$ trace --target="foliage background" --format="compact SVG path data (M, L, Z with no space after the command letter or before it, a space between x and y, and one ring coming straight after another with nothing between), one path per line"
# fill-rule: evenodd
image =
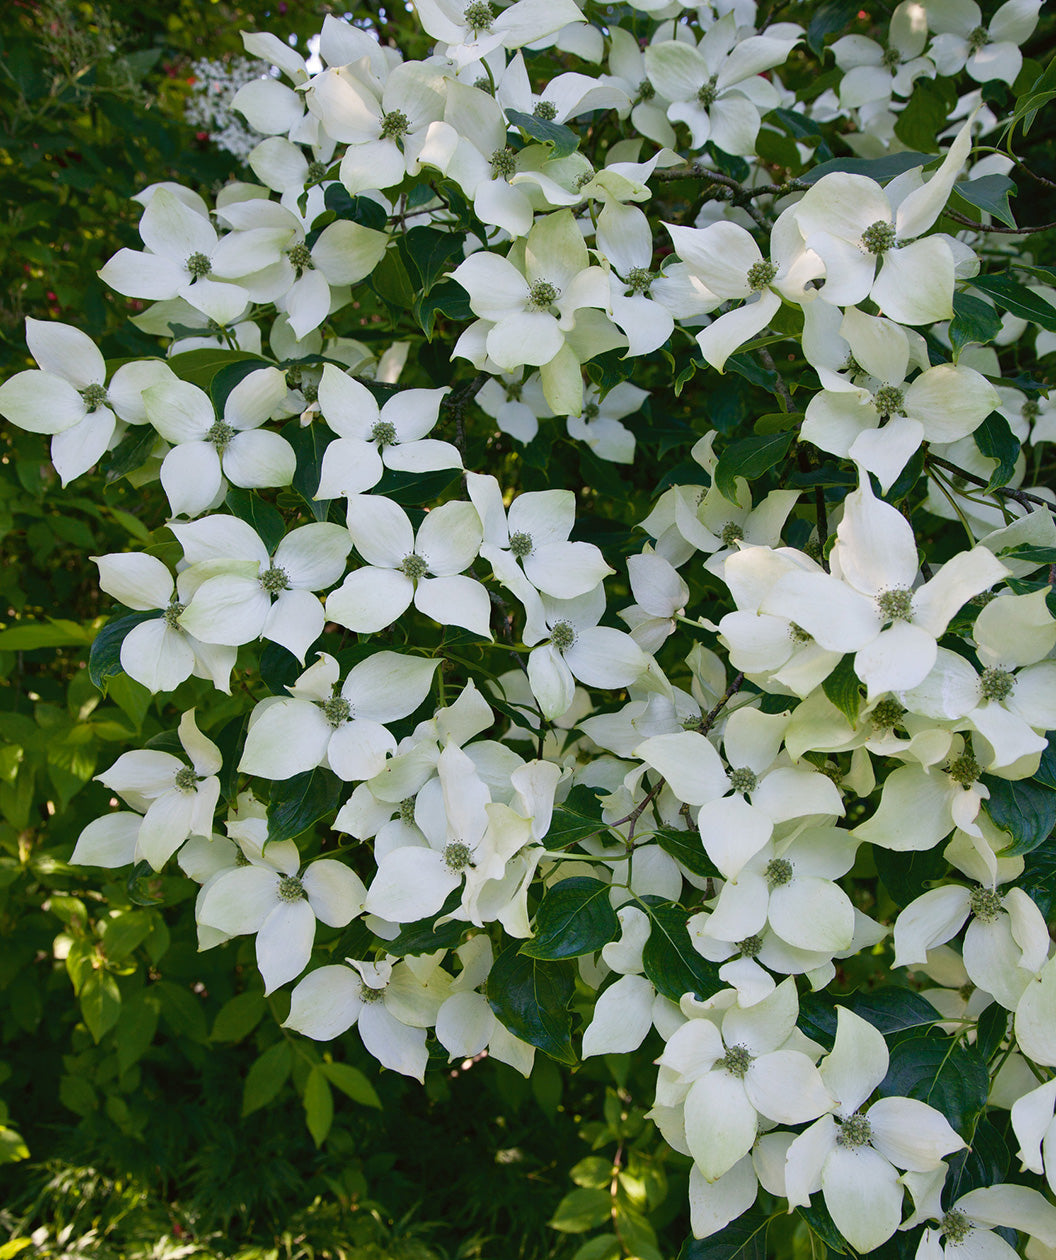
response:
M82 825L105 810L109 793L91 777L124 751L172 728L172 712L124 675L114 680L104 701L86 673L87 648L108 612L87 557L149 542L139 490L103 469L59 496L41 437L9 430L0 436L0 782L0 1238L0 1260L16 1257L308 1257L567 1256L587 1260L672 1256L686 1236L686 1160L667 1149L643 1117L651 1099L653 1047L561 1070L541 1054L529 1082L499 1064L461 1063L428 1075L426 1089L375 1066L352 1035L326 1051L278 1029L286 996L263 997L249 941L199 955L186 905L196 886L172 876L107 883L65 864ZM126 319L134 305L108 293L94 273L118 248L138 244L136 191L160 178L211 189L241 173L235 161L181 121L193 59L241 54L240 28L290 33L301 51L332 7L304 0L262 5L203 0L76 3L72 0L9 0L0 16L0 184L7 213L0 221L0 378L30 365L23 342L25 316L73 322L98 341L108 360L157 351ZM758 384L734 373L655 402L632 474L563 443L551 421L518 473L523 490L546 485L546 457L560 460L563 484L592 485L598 492L592 539L618 548L636 511L635 496L666 478L696 479L684 451L706 424L732 434L775 406ZM817 38L873 30L874 17L841 0L783 7L784 17L817 24ZM917 895L931 872L919 869L858 880L858 903L880 916ZM824 1243L798 1216L770 1244L794 1260L824 1252ZM1030 136L1028 161L1043 179L1054 177L1052 122L1042 118ZM1016 206L1019 222L1048 221L1045 184L1024 178ZM1032 82L1053 53L1051 13L1028 46L1024 79ZM932 151L935 133L922 92L909 144ZM210 692L210 724L223 724L225 697ZM385 10L367 3L355 13L386 28ZM198 698L191 682L171 699L175 711ZM611 1222L616 1231L583 1244L582 1235ZM875 5L875 26L885 26L892 6ZM840 977L847 991L868 978L864 973Z

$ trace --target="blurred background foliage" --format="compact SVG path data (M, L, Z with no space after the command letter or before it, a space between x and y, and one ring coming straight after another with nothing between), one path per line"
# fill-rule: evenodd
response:
M110 793L92 778L125 751L173 729L177 709L208 704L204 726L218 731L242 707L192 681L167 701L120 674L103 698L87 676L88 645L111 611L89 557L152 543L148 521L164 519L127 480L96 472L59 494L43 437L9 430L0 433L0 990L0 1259L89 1256L94 1260L232 1256L245 1260L426 1260L469 1257L663 1260L688 1236L687 1161L665 1146L647 1120L660 1044L564 1070L540 1055L528 1082L499 1063L438 1063L424 1087L377 1068L352 1034L328 1047L283 1032L285 994L263 997L250 939L199 955L189 906L197 886L177 876L128 879L66 865L80 828L106 810ZM314 0L236 4L223 0L0 0L0 378L31 365L23 340L26 316L74 323L97 340L108 359L159 352L126 318L136 305L107 293L95 272L121 246L137 246L140 206L129 199L149 183L169 179L207 192L245 171L183 117L197 59L241 56L240 29L286 33L301 53L332 7ZM771 373L748 369L655 396L643 413L634 468L603 462L548 420L517 463L490 424L468 435L469 451L524 490L555 484L592 487L587 536L619 553L657 485L702 480L687 449L708 426L730 435L775 411ZM886 25L891 5L876 4L875 21L854 2L783 6L782 17L819 22L818 40ZM882 918L918 892L931 872L860 870L858 904ZM771 1231L771 1247L792 1260L825 1255L820 1237L798 1216ZM922 97L913 141L935 151L937 122L949 105ZM1029 85L1052 55L1054 20L1039 26L1022 76ZM425 385L447 370L443 335L411 358ZM1052 136L1040 125L1030 138L1029 162L1044 179L1054 176ZM1044 222L1044 184L1021 181L1020 222ZM669 218L692 223L697 188L668 187ZM590 366L593 380L608 389L629 370L616 353ZM885 960L864 956L838 982L843 992L864 984ZM634 376L644 386L670 386L669 363L659 354ZM355 21L390 26L379 0L356 5ZM377 295L377 318L392 316L390 338L414 328ZM426 54L428 39L399 29L399 43L410 58ZM771 131L775 176L796 148ZM805 53L788 73L823 90ZM987 84L999 111L1018 93Z

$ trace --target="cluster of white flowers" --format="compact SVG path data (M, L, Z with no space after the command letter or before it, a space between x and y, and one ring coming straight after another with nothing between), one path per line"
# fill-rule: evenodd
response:
M259 64L245 57L223 59L198 58L190 66L190 90L184 108L184 119L190 126L208 134L209 140L222 150L245 162L260 139L231 108L231 102L238 89L259 77Z
M432 1036L453 1060L486 1052L526 1073L570 1012L531 1006L527 973L579 978L596 1003L582 1033L582 1054L631 1053L651 1036L661 1045L653 1118L669 1144L693 1160L689 1202L698 1238L724 1230L765 1192L795 1209L821 1195L838 1232L860 1253L922 1225L919 1256L973 1244L972 1256L1014 1255L996 1227L1056 1248L1056 1212L1038 1177L1056 1189L1056 956L1024 869L1046 834L1023 838L1014 784L1043 796L1056 786L1046 733L1056 727L1056 629L1050 581L1056 538L1049 490L1025 486L1020 444L1054 440L1053 415L1034 382L1003 382L999 350L1029 329L1023 307L1002 322L980 277L990 239L946 214L955 188L970 206L972 138L998 128L974 84L1016 80L1041 0L1007 0L985 25L974 0L902 0L885 43L850 34L832 44L839 82L804 103L782 82L781 69L803 55L804 30L786 21L757 30L753 3L636 3L635 31L588 22L573 0L416 0L434 54L411 62L351 24L326 19L316 74L275 35L246 35L246 49L279 70L241 86L233 104L263 138L248 156L259 184L230 183L209 207L195 191L160 183L141 193L143 250L122 249L100 272L116 292L150 302L139 327L170 336L170 357L107 368L96 346L73 326L28 321L27 341L38 366L0 385L0 411L15 425L52 436L52 458L65 485L121 443L139 443L139 484L160 479L178 552L96 556L102 589L135 613L120 644L120 669L155 693L196 677L228 692L236 664L254 701L232 762L185 712L173 752L127 752L99 778L126 804L83 831L72 860L103 867L175 861L201 888L196 910L203 949L251 933L267 991L295 980L288 1026L322 1040L353 1026L382 1066L422 1079ZM575 538L577 499L571 488L515 492L490 473L464 468L474 406L520 443L556 417L600 459L634 461L634 417L647 398L626 361L666 353L683 382L784 338L808 365L759 434L727 445L701 415L691 478L665 483L625 559ZM925 1042L976 1057L990 1090L957 1115L912 1094L884 1035L918 1026ZM450 335L452 386L392 388L414 366L406 344L336 334L365 294ZM823 995L852 956L888 949L913 1017L886 1023L848 996L805 1021L803 995ZM1007 1109L1032 1185L944 1182L985 1107ZM938 155L906 154L896 130L916 82L968 75ZM941 857L935 883L882 922L849 875L929 850ZM756 151L781 141L805 165L819 124L838 117L858 158L777 183ZM684 224L648 212L676 179L713 192ZM266 639L301 663L267 694L255 647ZM768 494L753 485L797 439L803 462ZM602 393L583 368L616 350L623 381ZM359 919L374 947L347 958L331 932ZM302 815L291 781L333 790L330 806ZM1035 352L1056 350L1056 311L1034 286L1044 325ZM344 844L322 856L312 825L332 812ZM931 548L943 516L963 524L965 544ZM551 48L581 68L532 81ZM1002 1020L987 1059L978 1048L980 1015ZM605 124L618 139L584 153L583 137ZM459 647L470 642L496 668L475 672ZM220 825L221 769L233 784ZM926 1002L905 985L931 976Z

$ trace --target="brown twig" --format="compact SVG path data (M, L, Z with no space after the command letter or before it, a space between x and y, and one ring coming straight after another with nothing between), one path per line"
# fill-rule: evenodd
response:
M1056 504L1038 495L1022 490L1009 487L997 487L987 493L1014 500L1022 506L1029 504L1037 504L1056 514ZM989 485L987 479L977 475L941 457L929 452L927 456L927 461L936 465L975 485L985 488Z
M947 217L963 225L984 233L1018 235L1031 235L1056 228L1056 221L1038 225L1010 227L995 225L985 225L957 212L947 208L943 213Z

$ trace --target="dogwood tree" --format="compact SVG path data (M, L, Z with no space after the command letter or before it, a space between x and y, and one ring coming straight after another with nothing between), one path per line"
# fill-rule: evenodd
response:
M92 559L116 608L92 648L91 679L103 690L125 672L173 719L165 747L127 751L97 777L115 793L112 811L84 826L72 861L141 874L177 865L202 886L195 909L203 949L252 933L266 993L288 985L288 1029L320 1042L356 1036L384 1068L422 1080L433 1061L494 1057L527 1075L540 1054L573 1071L585 1056L631 1054L657 1064L649 1117L688 1171L689 1260L758 1255L790 1212L833 1251L1047 1257L1056 1246L1052 1071L1056 1068L1056 973L1049 934L1056 818L1056 494L1046 485L1048 360L1056 345L1056 274L1040 251L1053 224L1019 224L1008 199L1033 173L1016 146L1056 91L1056 76L1030 56L1041 0L1011 0L985 16L972 0L903 0L889 17L842 5L489 3L417 3L411 58L393 28L327 18L312 62L269 33L245 32L261 73L233 102L262 138L247 160L255 177L213 193L160 183L143 190L142 247L100 260L101 274L160 341L156 357L111 365L75 325L29 321L26 342L36 364L0 385L0 414L45 436L64 486L99 461L140 490L144 547ZM554 1227L598 1231L577 1256L660 1258L656 1235L618 1176L573 1192ZM326 1140L328 1085L305 1098L312 1135Z

